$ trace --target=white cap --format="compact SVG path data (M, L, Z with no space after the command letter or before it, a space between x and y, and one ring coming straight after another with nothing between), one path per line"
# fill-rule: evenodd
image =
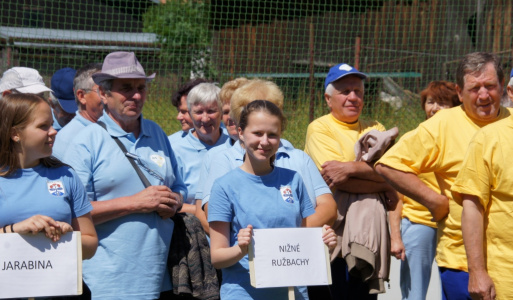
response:
M50 91L52 90L44 85L43 79L40 75L37 70L31 68L21 67L13 67L3 73L3 76L0 80L0 93L9 90L15 89L21 93L25 93L38 94L42 92Z

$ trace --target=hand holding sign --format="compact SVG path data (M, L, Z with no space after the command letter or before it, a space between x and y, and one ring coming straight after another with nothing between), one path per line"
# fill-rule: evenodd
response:
M39 232L44 231L47 238L48 238L55 242L59 240L62 235L68 232L72 232L73 230L70 224L64 222L56 221L52 218L47 216L41 215L36 215L17 223L13 224L13 228L16 233L23 234L27 234L29 233L36 234Z
M333 229L328 225L324 225L323 228L324 229L323 234L323 241L326 246L328 246L329 250L333 250L335 248L336 244L336 235Z
M241 250L241 251L245 256L248 252L248 246L250 245L253 234L253 226L248 224L247 228L241 229L240 230L237 237L238 237L238 244Z

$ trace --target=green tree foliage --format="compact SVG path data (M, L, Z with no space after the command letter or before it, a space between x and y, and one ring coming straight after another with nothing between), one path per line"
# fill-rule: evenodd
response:
M214 78L216 75L215 69L212 65L210 57L212 36L209 27L210 4L208 2L192 0L168 0L165 4L157 5L149 8L143 17L144 27L144 32L151 32L157 34L158 40L161 46L161 57L162 61L167 63L171 66L177 67L174 71L186 80L192 74L198 77Z

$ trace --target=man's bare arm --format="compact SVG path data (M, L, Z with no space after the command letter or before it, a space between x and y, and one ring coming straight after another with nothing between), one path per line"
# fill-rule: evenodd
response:
M389 212L390 233L391 243L391 251L392 255L401 260L405 261L405 248L402 240L401 231L402 210L403 206L402 195L401 195L395 209L390 211Z
M469 280L468 289L470 294L473 299L495 299L495 289L493 281L487 273L483 247L484 228L483 213L484 209L477 196L463 194L462 230L465 249L467 257L469 274Z
M362 179L370 181L379 182L384 182L384 179L378 174L375 171L370 165L364 162L348 162L332 161L328 161L323 163L321 173L325 181L331 188L340 184L341 184L350 179Z
M337 212L337 206L335 201L331 193L327 193L319 196L316 199L317 205L315 209L315 213L306 218L306 227L322 227L323 225L327 225L332 226L336 219L337 215L336 210Z
M414 199L421 204L428 208L432 215L435 221L439 221L448 215L449 211L449 203L447 197L437 193L430 188L418 178L416 174L404 172L399 170L394 169L382 164L377 164L375 168L378 174L379 174L395 189L402 194Z

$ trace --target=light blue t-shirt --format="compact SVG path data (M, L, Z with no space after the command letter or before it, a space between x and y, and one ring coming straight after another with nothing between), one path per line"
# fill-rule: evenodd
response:
M69 144L78 134L83 128L92 123L92 122L86 119L77 111L75 117L59 131L56 137L52 150L52 155L62 161L63 161L64 155L68 148Z
M306 187L310 199L314 208L316 207L316 198L321 195L331 193L330 189L325 182L312 159L303 151L294 148L288 141L281 139L280 146L276 154L275 162L275 166L296 171L301 177ZM202 200L202 206L206 204L209 200L211 190L215 180L230 171L242 165L245 153L245 151L241 146L238 140L233 146L225 151L219 151L214 153L205 159L205 164L202 168L200 177L202 184L200 194L197 193L197 198ZM199 194L202 198L198 198Z
M100 119L106 124L107 131L97 124L92 124L84 128L72 142L64 158L76 171L84 185L91 201L101 201L133 195L143 190L144 186L136 172L111 136L117 136L129 152L138 156L140 160L138 164L141 170L152 185L165 185L186 197L187 193L167 136L157 124L141 117L141 131L137 140L133 133L125 132L105 113ZM172 286L166 265L174 224L171 219L163 219L155 212L126 215L95 226L100 242L95 256L83 263L84 280L91 290L93 299L158 299L161 291L171 290Z
M230 223L230 246L237 245L237 235L240 229L252 225L254 229L273 228L289 228L300 227L302 220L315 212L302 180L297 172L279 167L275 167L271 173L263 176L258 176L247 173L240 168L236 168L215 181L210 198L208 220L209 222L218 221ZM235 264L222 270L221 299L288 299L287 288L274 288L256 289L251 286L249 272L248 257L247 255ZM306 289L302 288L302 298L308 299Z
M84 188L77 175L72 169L67 166L63 166L56 168L49 168L42 165L39 165L33 168L20 169L8 177L0 177L0 227L10 224L16 223L38 214L48 216L57 221L65 222L71 225L72 219L86 214L92 210L92 206L88 200Z
M195 204L195 196L197 187L199 183L200 171L201 166L203 163L203 159L208 150L224 145L229 138L228 135L221 132L220 137L214 145L209 145L203 142L198 138L193 135L195 129L191 129L185 137L177 140L173 143L170 143L177 159L178 165L183 176L183 180L187 187L188 193L188 197L184 202L190 204Z
M180 130L168 136L169 141L171 145L178 142L182 139L186 137L188 132L186 132L182 130Z

